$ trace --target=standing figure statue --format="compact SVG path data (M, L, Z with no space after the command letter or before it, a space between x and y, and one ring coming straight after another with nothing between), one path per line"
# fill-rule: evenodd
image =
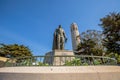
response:
M65 33L60 24L59 27L55 30L54 35L53 46L53 50L57 49L58 50L64 50L64 46L65 42L67 42L66 34Z

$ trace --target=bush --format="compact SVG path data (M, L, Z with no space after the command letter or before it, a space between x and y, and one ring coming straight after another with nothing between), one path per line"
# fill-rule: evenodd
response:
M74 59L71 61L66 61L64 65L67 66L78 66L82 65L81 60L77 58L75 59ZM83 64L86 65L86 64L87 63Z

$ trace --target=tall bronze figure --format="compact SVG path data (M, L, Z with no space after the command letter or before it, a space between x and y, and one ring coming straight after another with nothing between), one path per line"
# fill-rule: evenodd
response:
M53 45L53 50L64 50L64 46L65 42L67 42L66 34L65 33L60 24L59 27L55 30L54 34Z

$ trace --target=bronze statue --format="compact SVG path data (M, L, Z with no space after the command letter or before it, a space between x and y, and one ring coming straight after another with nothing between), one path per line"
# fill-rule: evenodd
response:
M64 31L61 26L60 24L59 27L55 30L54 35L53 46L53 50L56 50L54 49L59 50L64 50L64 45L66 41L67 43L67 39Z

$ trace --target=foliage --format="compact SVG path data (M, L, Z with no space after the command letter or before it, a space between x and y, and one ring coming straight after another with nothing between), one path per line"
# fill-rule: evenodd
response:
M71 61L66 61L64 65L69 66L77 66L81 65L81 60L79 59L74 59Z
M9 45L3 44L1 44L0 51L0 56L12 58L13 57L21 57L28 56L32 56L32 54L29 48L23 45L13 44Z
M78 46L77 50L79 53L77 54L91 55L97 55L102 56L105 50L104 49L104 48L102 44L102 40L103 36L101 31L91 30L87 30L87 31L82 33L81 36L81 42Z
M82 66L95 65L116 65L116 61L109 58L88 58L87 60L87 57L85 61L80 58L76 58L70 61L66 61L64 65L67 66ZM120 57L119 55L119 59L120 61Z
M116 59L117 60L117 64L120 64L120 55L116 53L110 53L108 56Z
M66 61L64 65L67 66L78 66L82 65L87 66L89 64L84 62L83 64L79 58L76 58L71 61Z
M50 65L46 63L38 62L39 63L38 66L48 66Z
M87 63L82 61L80 60L82 59L76 58L71 61L66 61L64 65L67 66L83 66L94 65L98 65L102 64L101 60L99 59L89 60L88 58ZM90 63L89 64L89 62L90 62Z
M78 51L82 49L83 51L78 54L91 55L92 51L93 53L93 47L94 49L95 42L90 39L88 40L84 40L84 42L81 42L78 46L78 50L77 48Z
M26 61L20 63L20 65L25 66L48 66L50 64L45 63L47 64L45 64L41 62L31 62L29 58L28 60L24 60Z
M100 25L103 29L103 34L105 35L104 40L104 45L107 49L107 50L110 54L111 52L115 53L120 54L120 13L113 13L115 12L111 13L108 15L107 15L104 17L100 19L101 23Z
M95 64L93 65L100 65L101 64L101 60L95 59L93 63Z
M82 32L80 38L81 36L81 42L84 42L86 40L90 40L94 41L95 45L96 49L97 48L103 49L104 48L102 44L102 40L104 36L101 31L93 30L87 30L86 32Z

